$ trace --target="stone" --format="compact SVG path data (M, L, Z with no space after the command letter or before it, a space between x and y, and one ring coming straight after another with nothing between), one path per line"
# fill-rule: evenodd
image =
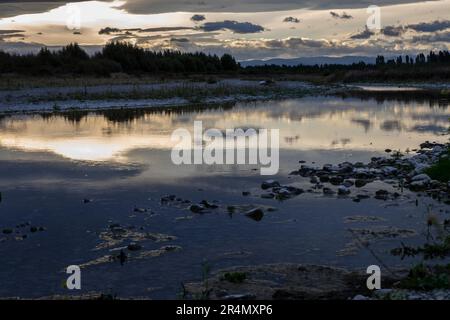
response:
M191 204L193 205L189 206L189 210L192 212L196 213L200 213L204 211L204 207L200 205L195 204Z
M342 183L344 179L342 177L338 176L333 176L335 177L331 177L329 182L333 185L338 185L342 184Z
M415 182L419 181L423 181L430 182L431 180L431 178L426 174L419 174L414 176L413 176L411 180L411 181Z
M130 243L127 247L128 250L131 251L137 251L143 248L142 247L140 244L133 242L134 243Z
M367 183L367 181L362 179L358 179L356 180L355 181L355 186L358 188L360 188L366 185Z
M351 180L347 180L349 179L345 180L343 183L343 187L344 186L348 188L354 185L354 182Z
M320 182L319 181L319 178L317 176L313 176L310 178L310 182L315 184L316 183Z
M263 210L260 208L255 208L246 212L245 215L250 218L256 221L261 221L264 215Z
M376 192L375 199L383 200L387 200L388 198L389 192L387 190L381 189L377 191Z
M261 185L261 188L264 190L275 187L280 187L280 183L274 180L266 180L268 181L264 181Z
M338 189L338 194L341 195L347 195L351 193L351 192L348 187L341 185L343 186L339 186Z
M9 234L13 233L13 230L9 228L6 228L1 231L5 234Z
M214 204L210 204L208 201L204 200L203 199L200 203L204 208L213 209L214 209L218 208L218 205Z
M336 192L331 189L326 187L322 189L323 193L326 195L331 195L336 194L334 193Z

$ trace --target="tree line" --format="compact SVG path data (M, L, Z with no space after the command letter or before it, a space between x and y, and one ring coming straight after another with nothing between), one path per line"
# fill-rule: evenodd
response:
M220 57L216 55L211 55L200 52L192 53L184 53L168 50L159 52L147 50L131 44L115 42L105 45L100 52L90 56L76 43L67 45L56 52L43 47L37 54L28 54L24 55L12 54L0 51L0 73L13 73L36 76L70 74L77 75L90 75L107 76L114 73L141 74L180 73L216 73L233 72L239 69L239 65L231 55L225 54Z
M217 74L236 73L248 75L304 74L333 75L342 77L369 76L380 78L387 77L427 77L432 75L446 78L450 78L450 51L430 52L426 55L422 53L415 56L406 55L393 58L386 58L380 54L376 59L374 64L368 64L361 62L348 65L336 64L310 65L267 65L242 67L233 56L226 54L221 56L202 53L185 53L170 50L160 51L151 51L128 43L118 42L114 42L106 44L101 51L90 56L76 43L68 45L59 50L53 51L43 47L37 54L18 55L0 51L0 74L8 73L39 76L52 75L83 75L108 76L114 73L124 73L136 75L185 74Z

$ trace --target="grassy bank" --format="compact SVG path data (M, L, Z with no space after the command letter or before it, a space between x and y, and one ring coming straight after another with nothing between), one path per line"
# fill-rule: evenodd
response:
M434 165L426 170L426 173L433 179L438 180L444 182L449 182L450 180L450 151L449 149L448 156L449 157L443 158L442 158Z

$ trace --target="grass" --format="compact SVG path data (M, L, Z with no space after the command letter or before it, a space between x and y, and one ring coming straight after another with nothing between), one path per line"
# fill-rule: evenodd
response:
M242 283L246 280L247 276L247 274L242 272L233 272L229 273L225 273L222 278L222 280L237 284Z
M450 180L450 149L446 158L442 158L435 164L426 170L425 173L429 175L432 179L438 180L444 182L449 182Z
M430 266L420 263L412 268L409 272L408 276L401 280L398 286L403 289L420 290L425 290L425 291L437 289L450 289L450 264L442 265Z
M112 89L96 93L90 93L83 91L64 94L51 94L43 96L31 97L27 100L31 103L37 103L47 101L71 101L69 100L84 101L115 100L165 99L176 98L182 98L186 99L192 103L199 103L203 98L222 97L226 97L239 95L252 97L263 96L272 96L275 98L278 96L300 96L306 94L305 90L287 88L252 86L237 86L222 84L212 87L201 86L188 84L172 87L164 87L152 89L141 89L137 85L133 90L127 91L115 91Z

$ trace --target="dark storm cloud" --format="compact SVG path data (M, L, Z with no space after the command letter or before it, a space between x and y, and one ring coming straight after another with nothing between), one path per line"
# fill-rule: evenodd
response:
M291 17L286 17L283 21L283 22L292 23L299 23L301 22L300 19L299 19L295 17L289 16Z
M205 15L196 14L194 15L189 19L195 22L205 21L203 20L207 19L205 17Z
M69 1L65 0L48 0L44 1L30 0L19 1L9 0L0 0L0 18L13 17L19 15L45 12L58 7L64 5L68 3L79 2L84 0L73 0Z
M186 43L191 41L187 38L171 38L170 41L173 42L182 42Z
M26 31L22 30L0 30L0 42L1 42L7 39L15 39L17 38L24 39L26 35L22 34Z
M439 42L449 43L450 41L450 31L445 31L447 32L443 32L431 34L426 34L415 36L410 40L414 43L421 43L425 44Z
M380 0L375 3L373 0L345 0L341 1L321 0L249 0L245 1L239 0L204 1L192 0L126 0L128 1L121 7L132 13L160 13L184 11L189 12L257 12L280 11L298 9L308 9L317 10L332 9L330 10L341 9L366 8L371 5L375 4L380 6L396 4L414 3L423 2L423 0Z
M397 37L403 34L405 30L402 26L387 26L382 29L382 33L387 36Z
M199 27L202 30L207 32L223 30L229 30L233 32L242 34L247 33L257 33L265 30L263 27L259 25L253 24L249 22L240 22L229 20L218 22L208 22Z
M26 32L23 30L0 30L0 35L5 35L14 34Z
M450 20L441 20L443 21L435 20L437 21L429 22L424 22L416 24L411 24L406 26L407 28L412 29L419 32L432 32L441 31L450 28Z
M189 27L163 27L147 28L143 29L139 28L127 29L122 29L110 27L107 27L100 29L98 33L102 35L108 35L122 33L130 33L135 32L142 33L163 32L170 32L184 30L193 30L193 28Z
M402 26L385 26L381 31L381 33L387 36L392 37L398 37L402 35L405 31L405 28ZM362 31L351 36L350 35L350 39L368 39L372 36L376 34L375 32L370 30L366 27L365 30Z
M144 14L175 12L183 11L190 12L260 12L277 11L299 9L325 10L364 8L374 4L372 0L345 0L341 1L321 0L248 0L244 2L239 0L204 1L192 0L125 0L125 3L120 7L131 13ZM48 0L44 1L34 0L0 0L0 18L11 17L24 14L45 12L63 5L74 2L80 2L84 0ZM422 0L379 0L376 4L380 6L397 4L414 3L424 2ZM113 0L102 0L105 2L110 2Z
M352 39L369 39L374 33L366 27L365 30L355 34L349 37Z
M351 19L354 18L350 15L344 12L342 14L336 13L338 12L331 11L330 14L333 18L340 19L349 20L347 19Z

